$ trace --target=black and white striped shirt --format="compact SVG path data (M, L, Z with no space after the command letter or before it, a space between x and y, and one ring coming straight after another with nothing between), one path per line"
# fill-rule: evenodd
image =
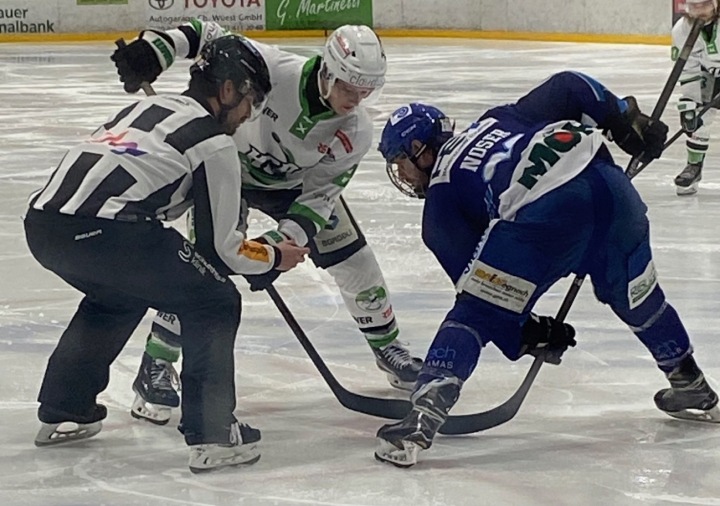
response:
M169 221L177 218L194 204L196 244L200 251L213 251L231 272L253 274L266 272L275 265L275 251L272 247L249 241L237 230L241 203L241 169L235 145L206 107L190 96L165 96L150 97L127 107L93 133L90 139L70 149L44 188L31 196L30 207L37 210L79 216L134 222L157 220Z

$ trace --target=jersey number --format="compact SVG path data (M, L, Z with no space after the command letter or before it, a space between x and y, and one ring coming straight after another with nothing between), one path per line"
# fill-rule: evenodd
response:
M566 153L578 144L582 140L582 135L586 135L592 132L592 129L583 125L567 123L559 130L554 132L533 146L528 157L532 165L524 169L522 175L518 181L521 185L528 189L532 189L538 181L538 178L545 174L547 170L556 164L560 158L560 154Z

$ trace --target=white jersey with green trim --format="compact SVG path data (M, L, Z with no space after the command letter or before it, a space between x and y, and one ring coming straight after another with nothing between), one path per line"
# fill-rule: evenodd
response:
M361 160L371 147L373 127L371 119L363 107L357 107L349 114L341 116L329 110L313 116L309 112L306 90L309 78L316 78L312 71L319 62L319 56L308 58L282 50L274 46L247 39L259 50L268 65L272 87L266 107L260 117L241 126L233 137L237 146L243 169L242 180L244 187L272 190L289 189L301 189L302 193L290 207L288 214L301 215L315 224L316 232L323 229L331 216L337 199L351 178ZM174 42L176 55L180 57L194 57L201 48L199 41L206 43L228 33L216 23L193 20L192 22L167 32ZM280 230L304 245L309 239L299 226L281 222Z
M720 45L717 38L718 22L717 18L711 25L704 27L693 47L679 79L680 86L683 98L687 98L699 103L703 103L702 82L708 73L716 77L720 75ZM685 15L676 22L672 30L672 46L671 55L674 62L676 60L690 33L692 26L692 20ZM713 89L711 82L709 90Z

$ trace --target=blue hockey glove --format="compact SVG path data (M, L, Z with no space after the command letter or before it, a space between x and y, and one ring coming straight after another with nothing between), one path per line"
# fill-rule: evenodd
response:
M522 328L522 342L520 351L520 355L529 354L537 357L541 352L546 351L545 361L555 365L560 364L562 354L566 351L568 347L573 347L577 344L574 338L576 334L575 330L570 324L559 322L552 317L544 316L539 316L531 312L528 318Z
M680 115L681 128L688 134L693 133L703 125L703 121L698 115L698 104L691 99L681 98L677 104L677 108Z

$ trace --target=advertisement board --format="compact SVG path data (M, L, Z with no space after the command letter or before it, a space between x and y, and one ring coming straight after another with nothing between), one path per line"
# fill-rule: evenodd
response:
M266 29L273 30L333 29L344 24L361 24L372 26L373 22L373 0L265 0L267 5L266 12Z
M193 18L197 18L206 21L214 21L224 27L236 32L242 32L250 30L265 30L265 0L144 0L146 4L146 27L150 28L165 29L172 28Z
M55 33L59 28L55 26L58 22L58 8L56 2L29 2L25 0L0 0L0 34Z

